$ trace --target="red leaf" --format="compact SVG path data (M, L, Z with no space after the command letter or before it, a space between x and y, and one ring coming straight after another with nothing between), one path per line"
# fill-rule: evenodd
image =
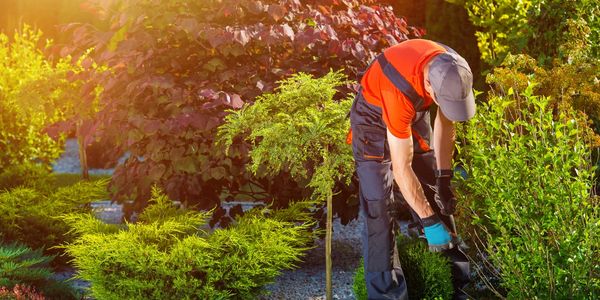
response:
M250 35L249 35L247 30L236 30L234 33L234 40L241 44L243 46L245 46L250 40Z
M73 130L75 126L75 124L73 120L69 120L65 121L61 121L51 124L43 129L42 132L44 132L53 139L57 140L61 132L62 133L67 133Z
M188 33L196 33L198 30L198 23L196 19L192 18L187 18L183 19L178 22L180 27Z
M91 67L93 62L92 59L88 58L86 58L81 62L81 66L86 69L90 68Z
M283 18L287 12L286 8L280 5L277 5L273 4L268 6L268 14L276 21L277 21Z
M226 38L225 33L223 30L213 29L208 29L204 31L204 37L209 43L212 48L216 48L225 43L228 42Z
M292 41L294 40L295 36L293 29L287 24L283 24L282 27L283 32L285 36L286 36Z
M237 109L242 107L244 103L240 96L241 95L235 94L222 93L221 95L221 99L223 103L227 105Z
M165 172L166 170L166 166L163 164L156 164L151 167L148 173L149 178L152 180L156 181L160 179Z
M242 5L252 14L259 14L265 11L265 8L261 1L244 1Z

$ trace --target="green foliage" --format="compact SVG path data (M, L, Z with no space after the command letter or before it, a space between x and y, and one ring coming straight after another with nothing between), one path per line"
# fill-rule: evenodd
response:
M3 213L0 223L0 238L7 242L19 242L35 249L60 245L72 239L72 235L67 233L70 229L62 218L65 214L90 211L89 203L106 198L107 194L106 190L107 180L100 180L92 182L80 182L71 186L59 188L54 191L37 190L30 187L18 187L11 190L0 192L0 209Z
M11 165L4 169L0 173L0 191L7 190L21 186L26 187L30 187L36 189L47 189L50 185L52 180L51 179L50 173L47 167L32 163L25 163L23 164Z
M65 137L59 137L56 141L42 131L46 126L64 119L64 112L62 102L64 98L70 98L77 94L74 85L65 80L67 72L74 70L68 59L53 63L46 59L40 48L42 33L24 26L20 32L16 32L11 40L5 34L0 34L0 147L2 151L0 155L0 168L32 161L37 161L47 165L60 155ZM51 45L50 41L46 41L45 49Z
M581 126L583 116L568 106L564 106L554 113L552 103L547 97L534 95L534 85L530 84L519 96L510 89L505 96L492 94L489 103L480 105L473 121L464 125L459 131L463 139L459 149L459 155L469 177L461 183L464 207L472 211L472 223L475 227L473 240L483 242L483 247L493 264L500 272L503 288L507 290L509 298L518 299L594 299L600 288L598 256L598 227L600 223L600 206L597 198L590 195L593 179L593 169L590 159L590 149L586 135L586 128Z
M23 285L33 287L44 294L44 295L53 299L76 299L75 291L66 283L51 278L53 274L49 264L55 258L51 256L44 256L41 249L33 250L25 246L17 244L4 245L0 244L0 287L12 289L18 285ZM0 299L5 299L4 296L0 293Z
M287 171L298 181L306 181L306 186L312 188L314 199L323 199L330 194L338 181L348 184L354 171L351 147L345 144L345 139L349 126L349 121L346 116L352 102L351 97L339 101L333 100L338 88L345 83L345 77L339 72L331 72L320 78L315 78L308 74L300 73L280 82L280 84L275 93L264 94L258 97L253 105L246 105L226 117L226 123L219 128L219 140L229 149L234 143L236 138L241 138L252 146L249 154L251 161L248 167L257 176L275 176L283 171Z
M450 265L447 259L439 253L434 252L430 252L426 244L420 239L411 238L400 236L397 241L400 260L407 284L409 299L451 299L453 290ZM366 285L364 275L364 263L361 263L354 276L354 280L353 287L356 298L360 300L367 299Z
M268 217L268 212L263 210L247 214L237 219L235 224L225 229L217 229L211 233L199 229L205 226L210 213L193 211L174 207L170 200L155 187L151 203L140 217L140 222L123 227L104 224L88 215L70 217L71 227L81 236L73 242L65 246L66 252L74 258L73 262L79 271L79 277L91 283L91 296L100 299L252 299L264 293L263 286L271 281L284 269L294 267L313 238L306 233L311 224L301 215L293 221L283 221ZM305 224L296 225L299 221Z
M544 64L550 63L553 58L565 56L559 46L569 42L569 37L563 33L569 30L569 22L576 22L590 29L585 38L589 40L592 47L591 52L593 56L599 57L600 27L600 4L593 0L571 0L567 1L555 0L505 0L492 2L484 0L448 0L452 2L462 4L467 8L471 21L482 29L476 33L478 44L483 60L494 67L502 62L508 53L518 54L525 53L537 59Z
M367 300L368 296L367 294L365 277L364 268L364 259L361 258L361 262L355 273L353 277L353 291L356 299L359 300Z
M565 60L556 59L550 67L539 67L534 59L526 55L508 55L503 63L487 76L488 83L493 84L494 94L505 95L511 90L517 97L529 87L528 82L534 80L537 84L532 87L534 94L549 97L551 105L562 111L565 106L573 108L597 122L600 118L600 91L599 87L600 69L600 60L590 56L590 42L587 38L583 28L579 27L576 23L572 23L569 31L562 34L570 40L560 47L567 59ZM600 143L600 139L596 136L591 144L597 147ZM586 119L581 119L582 130L588 126ZM596 133L600 132L598 125L596 125ZM594 134L590 132L585 136L590 136Z

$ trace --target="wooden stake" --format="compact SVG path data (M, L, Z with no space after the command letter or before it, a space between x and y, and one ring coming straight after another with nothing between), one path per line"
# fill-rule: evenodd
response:
M81 170L82 172L82 176L83 180L89 180L89 170L87 161L86 146L85 148L84 138L80 131L82 125L81 121L77 123L76 134L77 137L79 154Z
M327 213L326 236L326 300L332 300L332 256L331 258L332 250L332 217L333 213L332 202L332 193L330 192L327 198Z

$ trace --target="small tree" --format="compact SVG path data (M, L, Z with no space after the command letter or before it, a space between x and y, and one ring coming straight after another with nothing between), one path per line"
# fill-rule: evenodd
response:
M309 75L301 73L281 82L275 93L265 94L258 97L254 105L247 105L227 116L226 123L219 128L219 140L229 148L240 138L252 145L249 154L251 161L248 167L254 175L264 174L274 176L285 170L290 172L291 176L300 182L306 182L304 186L313 190L312 198L327 201L327 223L326 238L327 298L331 300L331 243L333 206L332 199L334 188L337 182L349 183L354 170L351 147L345 144L345 139L349 126L349 120L346 116L352 103L352 98L346 98L340 101L333 100L338 88L346 83L345 78L340 72L330 72L321 78L316 79Z

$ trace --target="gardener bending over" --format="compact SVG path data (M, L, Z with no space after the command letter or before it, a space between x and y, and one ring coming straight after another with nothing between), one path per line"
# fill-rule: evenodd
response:
M368 299L407 299L407 289L395 242L396 222L390 215L393 199L393 178L397 183L404 198L420 219L431 250L448 252L453 264L454 297L460 299L465 297L461 289L469 280L469 266L466 260L459 262L464 255L455 245L456 232L450 233L451 223L449 216L453 213L456 200L450 189L452 158L454 143L454 121L465 121L473 117L475 110L471 71L467 62L453 50L441 44L423 39L412 39L388 48L371 63L361 79L361 86L351 109L351 126L354 137L352 144L360 185L361 210L366 219L363 240L363 252ZM433 148L429 144L431 131L429 108L434 101L438 106L433 135ZM437 190L437 196L426 198L424 189Z

